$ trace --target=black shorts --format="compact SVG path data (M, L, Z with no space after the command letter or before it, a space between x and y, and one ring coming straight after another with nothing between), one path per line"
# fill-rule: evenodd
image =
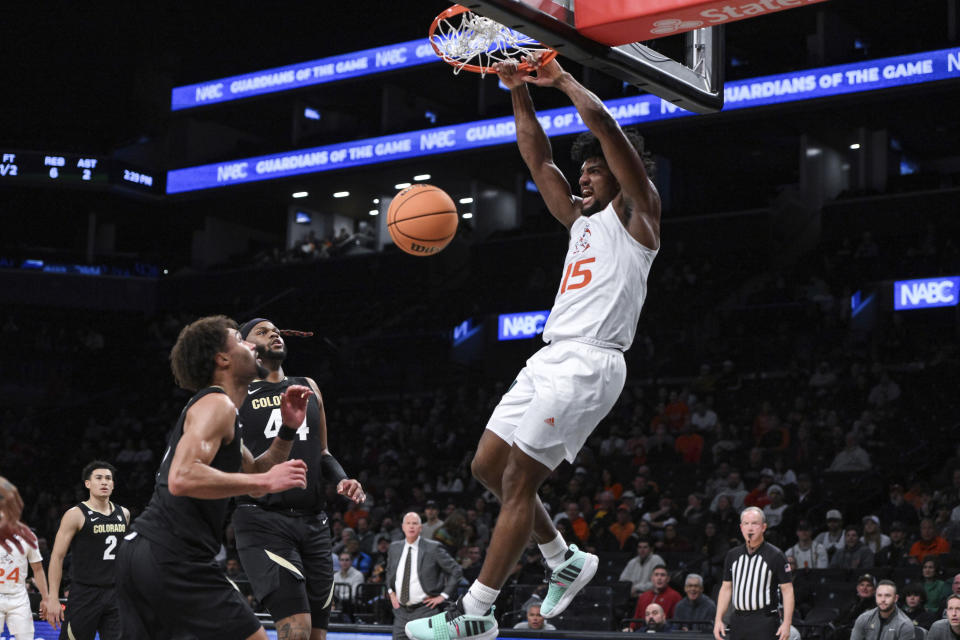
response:
M269 511L253 505L239 504L234 514L233 523L239 556L256 598L265 605L275 621L300 613L310 613L312 628L327 629L333 592L333 574L332 545L327 515L323 513L306 516L287 515L280 512Z
M141 534L133 533L124 538L117 555L117 587L124 640L235 640L247 638L259 630L262 625L239 590L226 577L217 562L185 559L150 541Z
M84 585L74 582L70 586L64 618L59 637L62 640L94 640L95 635L99 632L101 640L118 640L120 636L120 615L116 600L116 591L113 585L105 586Z
M744 613L735 612L731 622L728 640L774 640L781 622L779 616L775 613L748 612Z

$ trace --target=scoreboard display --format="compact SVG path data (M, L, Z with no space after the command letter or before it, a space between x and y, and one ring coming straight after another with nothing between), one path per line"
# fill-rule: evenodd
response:
M57 152L29 151L0 148L0 186L40 186L79 189L115 189L128 192L159 196L163 195L162 180L156 172L110 157L91 154L68 154Z
M16 183L31 184L62 184L72 186L108 186L110 182L108 163L105 158L92 155L64 154L29 151L0 150L0 185Z

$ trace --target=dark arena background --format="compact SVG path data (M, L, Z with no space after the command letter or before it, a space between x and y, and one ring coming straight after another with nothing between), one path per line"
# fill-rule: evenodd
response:
M387 2L17 3L4 7L0 77L0 473L18 487L46 565L62 515L88 494L79 480L83 465L100 458L118 467L114 500L138 516L150 498L167 437L190 393L175 388L167 355L181 327L200 316L221 313L240 321L259 316L314 336L288 338L287 372L314 377L323 393L331 449L369 497L358 507L328 491L335 551L355 535L364 585L335 593L329 638L388 638L393 620L377 538L399 539L402 514L436 500L445 524L437 536L470 576L476 576L500 507L470 474L470 462L489 415L528 357L543 344L539 334L560 284L568 234L548 213L516 147L510 97L494 76L454 75L426 43L428 24L450 4L439 0ZM766 508L769 541L787 552L804 525L840 560L796 569L794 626L802 638L846 639L858 614L876 605L857 583L891 579L919 631L942 617L947 595L960 592L960 487L958 321L960 277L960 4L955 0L832 0L725 25L726 106L719 114L687 114L605 73L559 56L562 65L604 101L621 123L642 132L658 166L656 181L663 202L662 237L621 397L572 464L562 463L539 492L565 538L600 555L600 571L551 631L513 631L531 595L545 592L543 558L532 542L496 603L502 637L607 638L645 623L624 570L648 537L681 596L688 573L702 575L705 595L717 598L726 550L741 542L738 511L744 504ZM435 184L453 196L461 220L454 240L438 255L417 258L397 250L386 231L386 207L403 182ZM575 187L579 170L568 153L578 129L574 110L560 91L532 87L534 104L548 119L556 163ZM712 638L713 624L673 618L673 635ZM232 529L225 526L220 562L237 557ZM241 592L253 594L241 568L230 567ZM653 44L671 54L681 46L668 37ZM39 618L36 638L57 637ZM61 595L70 596L69 555ZM845 544L867 549L851 560ZM34 613L41 598L28 581Z

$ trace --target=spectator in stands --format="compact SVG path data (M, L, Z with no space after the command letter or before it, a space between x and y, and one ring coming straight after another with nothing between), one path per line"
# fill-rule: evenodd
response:
M861 542L858 528L854 525L849 525L845 528L844 535L845 543L831 556L830 568L839 568L859 570L870 569L874 566L874 554L866 545Z
M703 593L704 589L703 579L699 574L692 573L687 575L684 585L685 596L676 606L673 616L682 631L709 631L713 623L716 610L716 605L713 600Z
M842 515L840 511L836 509L831 509L826 514L827 530L822 532L815 538L816 542L823 545L831 557L840 548L844 545L844 532L842 526Z
M632 624L631 630L635 630L644 633L669 633L673 630L673 626L668 620L663 607L656 603L652 603L645 608L644 617L645 622L642 627L634 629Z
M577 543L582 545L586 543L589 538L590 533L588 523L581 513L578 503L574 501L568 501L564 511L554 515L553 521L555 526L561 518L566 518L570 523L571 530L577 539Z
M709 521L704 525L702 534L694 545L694 550L704 557L701 567L701 571L711 585L719 582L722 577L725 556L730 547L729 538L720 534L716 523Z
M377 534L373 552L371 555L374 567L381 565L386 567L391 539L388 535L381 533Z
M425 503L424 512L426 518L422 526L421 536L428 540L434 539L434 534L444 525L444 521L439 518L439 507L435 500L429 500Z
M357 585L363 584L365 580L363 573L351 564L353 560L350 554L345 551L338 555L339 569L334 575L334 589L341 601L348 602L352 601L355 594ZM343 588L336 585L345 585Z
M466 518L463 512L459 509L455 509L446 516L441 528L434 533L434 539L443 544L450 555L455 557L463 543L466 532L465 530Z
M369 524L369 519L365 517L357 518L357 525L355 530L356 536L360 544L360 549L365 553L373 555L376 537L376 533L371 530Z
M900 386L890 378L888 373L885 370L881 375L880 380L870 391L867 400L869 404L876 408L881 409L887 408L899 398L901 394Z
M937 612L941 610L945 603L946 599L951 593L951 586L941 579L941 570L938 562L933 558L927 558L923 563L921 569L923 581L923 587L926 593L926 601L925 608L929 611Z
M692 548L689 540L679 534L676 524L669 524L664 527L662 540L655 545L658 550L667 553L680 553L689 552Z
M526 629L538 631L547 630L556 630L555 626L545 620L541 614L541 606L542 602L539 597L533 596L524 604L523 608L525 612L525 620L514 625L513 629Z
M637 538L635 534L636 526L632 520L629 506L622 504L617 507L617 520L609 527L609 531L612 537L610 542L615 542L608 551L628 551L633 548Z
M247 581L248 579L246 575L243 571L240 562L238 558L229 555L225 564L225 573L227 577L235 582L240 581Z
M773 483L773 470L769 468L763 468L760 472L760 478L759 483L744 499L744 506L754 506L761 509L770 503L770 498L767 492L769 488ZM782 486L780 489L782 496Z
M929 632L926 636L927 640L953 640L960 637L960 595L955 594L948 597L946 605L945 615L945 619L939 620L933 623L930 628Z
M813 484L811 476L808 472L802 472L797 475L797 489L796 500L794 506L794 514L798 519L810 522L820 522L820 516L818 512L820 503L820 497Z
M677 511L674 505L672 497L668 495L664 495L660 498L658 510L650 511L643 515L642 519L650 524L655 533L662 530L669 525L678 523Z
M669 575L665 566L661 564L654 568L651 576L652 588L639 595L633 617L638 619L647 611L647 607L653 603L658 604L662 607L666 618L673 618L676 605L683 599L681 595L669 586ZM636 623L631 624L631 630L636 629Z
M708 434L712 434L716 427L718 418L716 412L711 409L703 401L697 401L694 406L694 410L690 418L690 423L697 432Z
M690 465L699 465L702 457L705 442L703 436L692 429L691 425L683 428L674 443L675 450L678 455L681 462Z
M360 550L359 541L355 538L351 538L345 545L343 553L349 554L352 559L352 565L355 567L365 576L369 575L373 567L373 561L371 556L365 553Z
M704 503L705 500L703 495L695 492L688 495L688 503L682 515L682 520L687 524L693 526L702 526L707 520L710 514Z
M908 563L910 546L906 534L904 525L898 521L894 521L890 527L890 544L880 549L875 555L875 566L880 567L893 567L902 566Z
M629 487L622 496L626 502L628 498L632 503L630 509L639 515L655 507L658 502L659 496L658 489L655 484L650 482L646 473L636 473L630 487Z
M851 431L845 435L845 441L846 445L844 449L837 453L828 469L830 471L845 472L865 471L871 469L871 464L869 455L860 445L856 434Z
M932 518L924 518L920 524L920 538L911 546L909 554L912 562L922 563L928 555L938 555L950 552L950 544L943 538L937 534Z
M877 587L875 596L876 608L864 612L857 618L850 640L866 640L882 636L884 640L913 640L915 636L913 621L904 614L897 605L898 599L896 584L889 580L882 580Z
M480 545L471 545L466 548L465 554L460 562L463 569L463 577L469 584L478 577L483 561L483 554Z
M960 572L953 577L952 583L952 593L960 596Z
M798 540L796 544L788 549L785 555L789 558L795 558L799 569L824 569L828 567L829 560L827 551L824 545L812 539L812 529L808 521L802 520L797 525L796 534Z
M718 506L713 518L719 530L721 535L727 539L735 539L739 521L739 514L733 507L729 496L723 495L719 497Z
M880 526L880 521L878 517L874 515L868 515L863 518L863 531L862 542L869 547L871 551L875 554L891 543L890 537L882 533Z
M623 486L614 476L609 468L603 468L601 472L601 480L604 490L613 494L615 500L619 500L622 495L624 490Z
M619 577L620 581L632 582L631 597L636 597L641 593L647 591L653 587L651 578L654 567L666 565L664 561L659 555L652 553L653 547L651 538L640 538L637 543L637 555L629 561Z
M333 545L333 553L338 554L343 550L344 550L348 541L356 537L354 529L345 525L341 531L340 540Z
M916 509L909 503L905 500L903 486L897 482L890 485L888 493L889 501L882 506L880 516L882 522L891 522L898 521L907 527L918 524L919 519Z
M792 508L785 501L784 488L777 484L773 484L768 487L767 492L770 501L767 505L763 507L764 514L768 527L768 532L777 532L781 537L793 528L794 521Z
M666 423L671 432L678 432L685 428L689 420L689 408L684 399L678 391L670 391L669 400L665 407L663 415Z
M739 472L732 469L727 478L726 486L717 493L710 505L710 511L717 512L718 499L722 496L728 496L732 507L737 513L742 509L744 501L748 493L744 487ZM739 523L739 514L736 521Z
M864 574L859 577L856 587L856 599L844 610L839 613L834 623L837 628L839 633L838 637L843 637L843 631L850 629L861 614L875 606L876 578L870 574Z
M900 607L905 615L918 625L924 628L929 628L930 624L921 624L918 620L920 616L929 614L925 606L927 599L927 593L922 584L912 582L903 588L903 598L900 602Z

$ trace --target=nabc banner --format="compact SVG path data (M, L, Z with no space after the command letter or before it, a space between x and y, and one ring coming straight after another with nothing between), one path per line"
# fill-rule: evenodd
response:
M942 277L917 279L894 282L894 310L902 310L920 309L934 307L957 306L960 299L960 276L946 276Z
M172 170L167 175L167 193L171 194L380 163L416 157L511 143L516 139L514 118L509 116L454 125L432 128L299 150ZM724 112L747 108L960 78L960 49L949 49L730 82L726 84ZM604 102L621 125L632 125L695 115L655 96L642 95ZM573 106L538 112L538 119L549 136L576 134L586 129Z
M547 320L550 314L550 310L504 314L498 316L498 340L500 341L530 338L542 333Z
M171 110L180 110L330 82L438 61L437 57L426 38L348 53L315 60L178 87L172 89Z

